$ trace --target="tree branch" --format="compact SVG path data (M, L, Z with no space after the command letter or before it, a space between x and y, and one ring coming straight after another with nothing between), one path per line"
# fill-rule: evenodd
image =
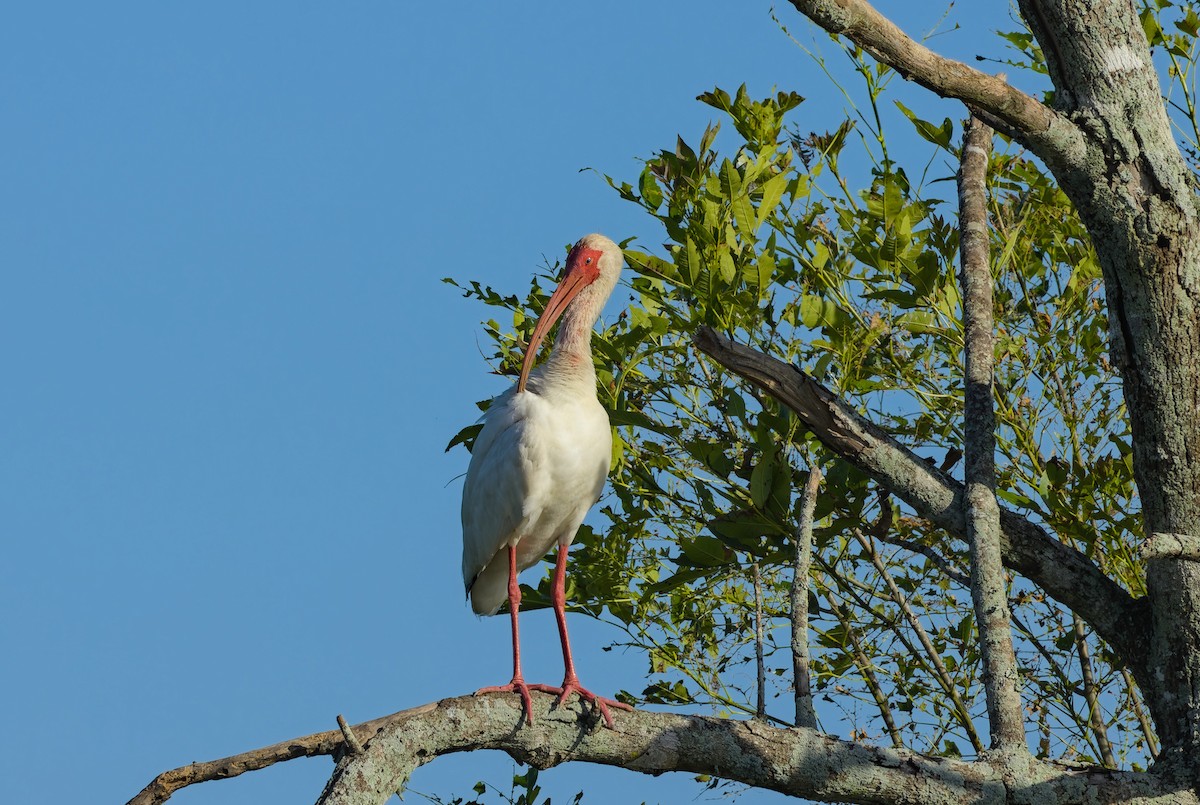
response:
M963 484L928 464L798 368L735 342L704 326L693 336L697 347L727 368L787 405L826 446L912 506L919 515L959 538L965 538L966 528L962 506ZM1143 686L1149 681L1145 657L1147 613L1144 601L1136 601L1077 550L1050 537L1044 529L1003 506L1000 510L1005 565L1040 585L1052 597L1080 615L1110 645Z
M864 803L1000 803L1007 799L1004 776L990 764L928 757L916 753L838 740L810 729L770 727L759 722L637 711L617 715L614 730L604 729L574 706L552 709L553 698L544 694L534 695L534 726L523 726L521 704L515 696L498 694L444 700L387 727L367 744L365 754L343 757L317 805L363 805L386 802L416 768L446 753L500 748L518 761L543 769L568 761L594 762L651 774L675 771L709 774L754 786L821 801ZM1097 802L1133 801L1157 795L1169 787L1152 774L1122 773L1035 763L1014 781L1031 800L1081 801L1089 795ZM1181 801L1195 803L1195 797L1181 792Z
M1049 163L1060 163L1079 152L1081 134L1071 122L1035 99L1011 86L1002 78L984 73L958 61L943 57L907 36L903 31L864 0L789 0L795 8L831 34L845 37L903 76L942 96L960 100L977 110L991 123L1025 144Z
M822 477L821 471L815 464L810 464L809 474L801 493L799 504L799 521L793 539L795 549L792 582L790 589L791 629L791 648L793 663L795 699L795 725L816 729L817 723L811 690L810 663L808 639L809 616L808 601L810 586L809 579L813 546L813 519L817 495Z
M810 729L771 727L760 722L637 711L617 714L614 730L602 728L590 707L557 707L552 694L533 693L535 724L526 727L520 698L505 693L447 699L366 722L352 728L365 745L361 753L347 752L341 730L317 733L215 761L192 764L161 774L128 804L165 803L175 791L192 784L230 777L300 757L331 754L340 759L317 805L361 805L384 802L402 788L413 770L443 754L498 748L520 762L543 769L568 761L594 762L651 774L676 771L708 774L809 799L883 805L893 803L1005 803L1007 785L1015 797L1064 802L1082 801L1134 805L1172 794L1181 805L1200 805L1200 799L1152 773L1116 772L1090 767L1034 762L1013 776L984 761L971 762L930 757L906 750L876 747L839 740Z
M1082 620L1076 615L1072 614L1072 626L1076 651L1080 665L1084 698L1088 708L1088 722L1092 729L1102 763L1109 768L1116 768L1117 764L1107 732L1100 700L1100 689L1096 682L1087 642L1087 634Z
M176 792L191 785L215 780L232 778L251 771L261 770L275 764L299 758L326 755L339 756L347 751L347 737L342 728L308 735L213 761L194 763L161 773L146 787L129 801L126 805L162 805ZM348 729L363 743L388 724L404 720L436 708L435 703L371 720Z
M1018 673L1012 639L1006 577L1001 557L999 507L995 492L994 331L993 303L988 234L986 173L992 146L993 131L972 115L966 125L958 181L961 279L965 345L964 446L966 492L964 513L971 556L971 593L980 640L992 748L1013 754L1027 755Z

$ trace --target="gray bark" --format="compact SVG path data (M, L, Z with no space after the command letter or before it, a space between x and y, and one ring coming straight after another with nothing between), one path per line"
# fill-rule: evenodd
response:
M808 599L810 587L809 575L813 548L813 517L822 474L815 464L810 466L808 477L801 493L799 505L799 519L793 540L795 548L792 585L790 589L791 627L791 644L795 693L795 726L817 729L817 722L811 688L808 630L809 620Z
M1191 175L1173 139L1140 21L1131 3L1069 0L1023 1L1020 8L1043 47L1056 89L1056 108L1085 133L1085 158L1056 168L1054 173L1090 231L1104 275L1113 359L1121 373L1133 434L1134 467L1147 535L1155 531L1200 535L1200 274L1200 227ZM1194 785L1200 785L1200 564L1182 556L1147 562L1147 586L1153 615L1149 657L1154 673L1146 697L1164 747L1160 760L1182 764Z
M964 401L965 519L971 559L971 591L983 658L984 681L992 748L1005 753L1027 754L1017 666L1012 640L1006 578L1001 557L1001 532L994 463L996 445L993 391L994 357L994 318L988 230L986 173L992 146L993 130L973 116L967 122L958 177L960 254L965 346L965 378Z
M650 774L674 771L708 774L817 801L893 804L898 803L985 805L1012 802L1107 803L1200 802L1189 792L1176 792L1155 775L1097 770L1035 762L1004 772L986 761L968 762L926 757L912 752L841 741L807 728L776 728L752 719L745 721L638 711L616 714L614 730L600 727L596 719L572 706L553 709L553 696L534 694L534 725L523 726L520 700L512 694L448 699L389 725L367 743L365 753L343 757L317 805L365 805L384 802L403 786L414 769L446 753L484 749L502 749L518 761L544 769L567 761L593 762Z

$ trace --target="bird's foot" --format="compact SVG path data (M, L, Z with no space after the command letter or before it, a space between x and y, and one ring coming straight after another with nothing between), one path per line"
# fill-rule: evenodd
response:
M527 685L520 675L513 677L511 682L505 685L485 687L474 692L475 696L497 692L515 692L521 696L527 724L533 725L532 710L531 686Z
M565 679L561 687L537 684L530 686L531 689L558 695L558 705L563 704L572 693L578 693L582 699L593 704L602 716L608 728L614 729L613 719L609 710L610 707L630 711L634 709L631 705L617 700L599 696L584 688L580 685L576 676L572 675Z

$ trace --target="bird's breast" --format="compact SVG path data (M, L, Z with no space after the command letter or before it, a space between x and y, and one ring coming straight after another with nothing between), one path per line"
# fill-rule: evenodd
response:
M513 399L527 406L526 416L525 447L535 473L544 476L547 487L563 498L575 500L585 499L589 507L599 495L610 465L612 445L610 424L607 415L594 396L581 398L569 395L537 394L527 392Z

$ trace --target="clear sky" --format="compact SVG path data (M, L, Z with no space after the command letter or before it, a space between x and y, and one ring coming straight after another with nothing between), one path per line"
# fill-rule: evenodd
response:
M844 103L816 66L770 20L768 2L451 3L353 2L165 3L10 3L0 22L0 526L0 686L6 728L0 732L0 801L124 803L159 771L334 727L338 712L355 722L508 680L507 622L471 616L461 593L458 509L466 452L442 453L448 438L478 415L474 403L504 389L481 357L479 320L491 314L439 280L448 274L516 291L566 244L591 231L657 244L659 233L585 166L633 180L638 157L698 133L716 113L693 99L710 88L793 89L810 98L792 117L815 131L838 125ZM706 796L684 775L657 778L572 764L546 773L541 781L558 804L582 787L591 803L673 802ZM331 765L318 758L183 791L178 803L304 802L315 799ZM583 682L599 692L643 688L643 658L598 650L617 635L576 615L571 622ZM962 58L1002 52L989 30L1006 26L1007 2L972 0L953 9L935 47ZM514 767L505 755L442 758L413 777L414 790L465 795L478 778L506 786ZM551 615L536 611L523 620L529 678L556 683L562 669ZM878 5L916 35L937 24L943 8L889 0ZM779 11L794 35L840 61L835 48L781 2ZM905 103L959 119L962 107L932 104L910 91ZM753 793L744 802L779 802L776 795Z

